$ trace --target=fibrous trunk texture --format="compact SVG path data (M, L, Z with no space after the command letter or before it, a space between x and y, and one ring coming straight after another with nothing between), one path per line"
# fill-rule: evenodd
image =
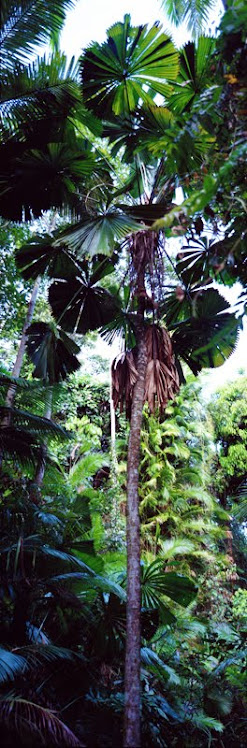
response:
M147 365L147 355L146 338L144 324L141 320L136 329L137 339L137 355L136 366L138 374L138 378L134 386L131 411L131 420L128 450L127 514L127 606L125 670L125 703L124 748L138 748L141 744L140 717L141 705L140 678L141 614L140 558L140 530L138 484L139 479L140 439L142 420L142 413L144 401L146 371Z

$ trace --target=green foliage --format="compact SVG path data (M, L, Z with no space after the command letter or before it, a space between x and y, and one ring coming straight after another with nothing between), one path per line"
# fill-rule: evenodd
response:
M3 38L3 43L1 53L1 60L2 64L7 64L10 68L15 64L16 60L22 61L30 57L33 52L36 45L48 41L52 33L55 34L59 33L64 23L66 10L74 4L69 0L56 0L52 2L49 0L44 8L40 0L32 0L31 5L29 0L23 0L17 4L11 0L3 0L1 11L1 19Z
M213 422L216 438L218 445L218 454L215 460L216 471L215 482L220 495L225 496L235 494L246 474L247 448L247 403L246 388L247 382L246 377L242 376L237 380L229 383L224 388L217 391L210 404L209 409Z
M247 624L247 591L244 589L238 588L234 594L232 601L232 612L235 619L239 620L240 624Z
M7 223L1 220L0 225L0 241L1 275L0 306L0 321L2 334L1 355L4 359L5 363L8 356L8 348L12 340L22 327L25 319L27 300L30 289L29 283L23 283L22 279L16 268L14 257L14 248L19 246L29 237L29 229L26 225L19 226ZM8 339L8 347L4 342L3 338Z
M214 0L207 0L207 3L202 0L192 0L189 2L183 2L183 0L162 0L162 5L170 20L177 26L181 23L185 22L187 25L189 30L191 30L193 35L197 36L204 27L208 19L209 14L214 5Z
M109 113L113 111L115 115L129 116L131 112L137 108L139 99L149 104L153 101L155 93L164 94L170 89L166 82L175 81L178 71L178 55L170 39L161 31L161 27L156 24L150 29L146 26L132 27L130 16L126 14L122 23L117 23L108 30L108 41L101 45L93 43L84 54L82 60L82 83L84 100L97 115L106 118ZM148 91L144 90L143 83L148 84Z
M74 61L69 66L61 53L29 63L27 58L35 43L52 32L56 42L66 2L40 9L37 2L17 8L4 2L3 19L7 26L2 119L0 208L3 216L20 220L24 206L27 218L55 205L64 209L73 224L44 236L29 236L26 229L2 226L2 246L7 238L6 276L2 305L4 329L8 334L13 309L13 339L19 331L30 280L45 273L53 316L70 332L82 334L99 328L110 338L120 331L133 349L137 339L135 328L139 293L147 326L164 320L172 333L175 352L197 373L204 366L219 366L235 347L238 323L217 290L208 287L211 278L228 283L245 279L245 213L243 119L240 101L245 102L244 43L244 10L239 0L226 12L217 41L203 36L179 53L159 25L132 27L129 15L110 29L104 44L92 43L81 57L82 104ZM13 742L98 747L122 742L124 647L126 628L125 478L126 424L123 415L117 418L117 454L110 457L109 387L91 382L79 371L58 387L58 381L77 368L77 345L50 318L51 311L43 306L43 321L35 321L29 329L28 350L34 365L34 375L53 382L53 423L42 417L48 398L47 387L2 375L5 449L8 453L1 479L1 583L0 610L3 635L0 664L3 691L0 706L5 744ZM243 390L224 394L210 410L217 429L218 453L212 447L213 435L195 383L190 380L160 418L145 411L141 438L140 511L142 522L142 634L143 746L206 746L219 740L222 746L244 745L242 713L246 683L244 664L245 595L243 589L236 589L242 569L236 568L228 515L210 489L209 469L212 461L218 461L218 494L222 500L222 470L229 487L244 491L245 423ZM169 237L186 232L188 239L175 261L180 284L167 270L168 244L164 244L163 229ZM10 384L15 388L16 402L10 413L4 409L4 391ZM205 20L208 4L194 3L192 25L198 31L198 18ZM38 492L30 478L46 462L46 472ZM183 186L184 204L178 207L172 203L175 185ZM176 2L170 10L176 18L192 10ZM13 248L24 282L19 279L13 264ZM139 289L140 266L147 286ZM53 463L44 444L49 437ZM103 122L104 141L94 139L103 131L98 116ZM201 235L213 229L213 240ZM72 438L61 442L66 430ZM156 93L164 98L157 105Z

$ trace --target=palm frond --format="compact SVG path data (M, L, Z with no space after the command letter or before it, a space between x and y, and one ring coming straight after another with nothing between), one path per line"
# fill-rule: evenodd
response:
M229 310L230 305L214 288L203 290L199 288L191 294L191 316L183 321L173 321L170 326L174 331L172 337L174 352L186 362L195 375L204 367L209 367L213 368L222 365L234 350L238 339L239 322L234 315L225 310ZM185 310L189 307L186 301Z
M188 42L180 53L180 70L178 78L174 85L169 101L169 106L176 115L188 110L194 101L198 100L199 96L205 89L211 79L210 74L210 67L212 64L212 57L215 50L215 41L212 37L204 36L200 36L196 44L192 42Z
M233 497L234 501L236 502L233 507L233 513L237 520L241 522L245 522L247 517L247 478L243 481L242 481Z
M107 255L112 255L116 242L124 238L128 235L138 230L139 226L136 220L125 213L114 208L110 208L101 214L90 216L87 213L79 222L62 232L61 239L57 238L54 244L56 247L61 242L67 245L69 249L79 257L84 256L91 258L98 254Z
M185 607L193 601L197 592L197 587L193 581L187 577L171 572L163 572L164 563L157 557L151 564L142 567L142 593L145 597L148 606L148 600L153 594L161 596L164 595L170 598Z
M99 272L96 270L95 274L79 276L69 282L57 281L51 285L49 292L49 299L55 319L60 323L66 331L84 334L90 330L94 330L105 325L113 319L118 309L118 300L108 291L98 285Z
M167 681L171 684L177 685L180 683L180 679L175 670L164 663L155 651L147 647L141 647L141 660L143 665L147 666L154 675L160 679Z
M11 70L2 71L3 77L2 81L3 85L0 98L0 125L3 130L5 142L7 137L23 140L33 132L35 122L53 117L53 121L62 115L62 119L59 125L61 129L61 122L65 121L65 117L73 113L79 115L83 109L80 99L80 91L76 82L77 68L74 58L68 63L65 55L59 52L55 52L49 58L45 56L37 59L26 66L18 64Z
M25 656L22 654L17 654L5 649L0 648L0 683L10 680L14 680L17 675L24 672L27 668L27 662Z
M58 34L64 24L67 9L72 8L75 0L48 0L45 4L40 0L21 0L17 3L13 0L2 0L1 9L1 32L0 36L1 62L1 70L4 66L11 68L18 61L24 61L33 54L35 46L39 44L43 44L49 41L51 34Z
M43 210L48 210L52 207L56 208L73 207L77 206L78 198L76 191L77 187L82 185L93 172L95 163L94 155L87 151L83 141L69 143L66 134L61 134L59 143L54 132L54 119L53 121L53 132L47 134L46 138L36 148L38 133L36 131L36 142L8 142L0 145L1 170L0 175L0 205L1 215L11 221L21 221L25 208L27 218L32 215L39 216ZM49 134L55 140L48 140Z
M34 739L38 738L42 740L43 744L54 746L65 746L73 748L73 746L81 746L83 745L69 728L56 715L54 711L45 707L16 695L12 694L0 700L0 719L3 727L7 728L18 736L25 737L31 733Z
M189 2L185 2L185 0L162 0L162 6L170 21L177 26L184 22L187 24L189 30L191 30L193 35L196 36L203 30L208 20L210 12L214 5L214 0L190 0Z
M71 373L79 369L81 365L75 354L80 352L80 347L61 329L55 329L48 324L43 322L34 322L29 327L27 331L27 342L26 344L28 353L35 367L32 376L48 381L51 385L64 379Z
M69 480L72 486L76 487L85 482L97 472L104 465L108 464L109 461L106 455L102 453L91 453L80 458L71 469L69 476Z
M150 28L145 25L132 28L130 16L125 14L123 22L114 24L108 31L107 41L102 44L92 43L84 53L81 64L83 97L87 106L103 119L111 118L112 114L129 116L130 112L136 108L139 101L153 103L154 94L158 93L165 95L170 89L168 82L176 79L178 72L178 54L172 42L162 31L161 25L155 24Z
M31 435L36 435L41 438L60 439L68 439L69 435L63 428L54 422L44 417L34 415L32 413L15 408L3 407L1 405L0 412L0 417L2 425L1 428L2 438L7 431L8 427L3 424L6 423L10 420L13 425L18 429L22 429L23 433L25 431Z
M83 661L85 660L84 656L79 653L75 653L71 650L64 647L56 646L50 643L37 643L17 648L18 656L21 656L28 667L36 667L39 665L49 664L60 660L71 661L78 659L78 661Z
M54 246L54 241L59 232L54 232L53 238L49 235L33 236L26 243L16 250L15 257L17 266L24 278L28 280L35 279L46 272L50 278L67 278L76 274L80 270L80 266L76 258L70 253L65 245L60 244Z

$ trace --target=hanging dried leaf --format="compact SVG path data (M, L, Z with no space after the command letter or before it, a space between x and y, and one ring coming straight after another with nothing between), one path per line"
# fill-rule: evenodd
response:
M146 378L145 399L148 403L151 413L157 406L162 413L169 400L173 399L179 390L179 376L176 367L172 347L171 339L166 329L156 325L153 325L148 328L146 335L148 359Z
M145 389L145 402L146 400L152 413L157 406L162 413L169 400L173 399L179 390L179 377L174 358L171 340L168 332L164 328L157 325L152 325L147 328L146 335L146 339L148 362L147 367ZM112 397L115 409L119 406L122 413L125 403L126 415L130 419L133 389L138 377L135 358L136 348L131 351L126 352L114 359L112 366Z
M130 417L133 388L138 378L138 373L135 364L134 353L135 349L131 351L126 352L116 357L113 361L111 370L112 374L112 397L115 409L120 405L120 412L123 412L124 404L125 402L126 416Z

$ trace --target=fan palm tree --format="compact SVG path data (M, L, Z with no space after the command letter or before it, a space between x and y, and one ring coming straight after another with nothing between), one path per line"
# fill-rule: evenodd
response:
M94 116L100 115L103 120L103 134L109 137L114 155L122 148L123 158L128 175L119 188L114 190L110 171L104 181L111 185L97 183L89 189L86 198L80 205L81 216L79 221L44 244L32 241L29 258L27 248L19 253L18 260L27 277L35 278L41 267L49 266L49 273L56 278L50 287L49 298L55 320L68 332L76 331L82 334L99 328L110 339L120 330L125 340L125 351L113 365L113 397L115 405L125 405L131 420L128 456L127 516L128 588L125 689L126 693L125 724L125 746L140 746L140 550L138 473L143 403L147 400L151 411L165 408L169 399L174 398L183 377L179 356L197 373L204 366L219 366L234 348L237 332L237 321L230 315L228 305L218 292L201 285L202 270L183 280L181 273L179 288L165 283L164 258L167 254L163 232L152 228L152 224L171 209L175 180L185 173L185 159L181 158L181 151L190 140L190 161L186 168L192 171L202 163L207 145L200 132L191 137L184 127L186 142L178 139L181 128L187 121L183 112L196 95L197 82L190 81L190 91L185 103L178 105L179 93L183 92L184 71L182 62L180 76L178 54L171 41L156 23L150 30L145 26L132 28L129 16L125 16L124 22L115 24L108 32L107 40L101 45L94 43L85 51L81 63L83 102ZM64 258L67 253L78 268L68 277L56 274L55 268L59 257ZM194 74L204 74L202 45ZM122 265L116 265L119 256L124 258L126 270L121 280ZM156 93L166 98L162 106L156 104ZM164 154L156 156L157 130L159 134L158 146ZM168 109L167 102L175 96L176 100ZM188 54L183 65L190 64Z
M112 140L114 154L123 149L123 161L128 165L128 177L118 190L108 189L107 185L88 193L81 220L76 224L56 237L46 249L51 258L57 248L66 246L71 253L75 253L81 269L75 276L57 280L51 285L49 297L55 319L68 333L74 330L83 334L92 329L98 329L110 339L120 330L125 340L125 351L113 365L113 398L116 406L125 404L131 420L128 454L127 528L128 568L125 692L125 746L140 746L140 534L138 476L143 403L146 399L151 410L164 409L177 392L183 376L179 356L197 373L204 366L219 366L235 347L237 322L228 312L228 305L216 291L201 287L201 274L185 285L182 280L180 290L167 286L164 271L165 244L163 232L152 230L152 224L171 209L176 177L184 173L184 164L179 155L179 146L175 145L175 157L172 161L171 142L175 127L179 131L180 123L172 109L156 104L156 93L164 97L166 104L175 89L179 71L178 54L173 44L156 23L150 30L147 26L131 27L130 16L125 16L124 22L115 24L108 32L107 40L102 45L94 43L85 51L81 63L82 87L84 102L88 109L103 119L103 133ZM192 171L204 159L204 145L197 148L196 136L191 145ZM154 152L158 125L163 137L163 155L157 158ZM116 255L125 258L124 280L119 278L123 266L116 267ZM112 280L114 267L118 281L118 290ZM36 259L39 250L32 247Z

